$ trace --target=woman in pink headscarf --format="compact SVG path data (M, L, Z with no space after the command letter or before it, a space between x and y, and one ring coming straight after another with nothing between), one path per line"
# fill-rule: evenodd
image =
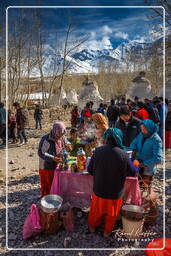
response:
M55 122L57 123L54 123L53 127L50 133L43 136L39 144L38 154L39 156L39 169L41 188L41 195L42 197L49 194L50 192L51 187L54 175L54 171L57 166L57 164L61 162L61 158L60 155L61 151L65 148L68 150L71 150L71 145L67 140L64 135L66 134L66 129L64 123L60 122Z

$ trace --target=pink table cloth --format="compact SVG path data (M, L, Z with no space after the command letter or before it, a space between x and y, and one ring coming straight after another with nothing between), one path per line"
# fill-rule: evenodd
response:
M63 198L64 202L70 202L70 204L74 207L82 208L87 207L89 207L90 202L92 193L93 191L93 178L91 175L79 173L74 173L62 171L56 171L55 169L53 182L52 184L50 193L53 194L57 194L61 196Z
M54 175L53 183L52 184L50 194L57 194L61 196L63 198L64 202L70 202L70 204L74 207L82 208L87 207L89 207L92 193L93 191L93 178L90 174L74 173L68 172L55 170ZM139 185L137 177L127 177L125 182L124 191L124 196L126 200L126 204L142 205L141 204L141 194Z
M124 194L125 202L126 204L139 205L139 207L142 203L142 200L140 188L139 184L138 179L137 177L127 177L124 185Z

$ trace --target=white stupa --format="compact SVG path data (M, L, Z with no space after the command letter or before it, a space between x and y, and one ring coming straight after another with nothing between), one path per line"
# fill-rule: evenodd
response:
M90 78L88 77L83 81L82 85L78 100L79 101L78 103L81 108L84 107L87 102L92 101L94 103L94 107L97 108L97 107L103 100L99 92L97 83Z
M145 78L145 72L143 71L139 73L139 75L132 80L133 84L128 90L127 95L128 98L132 98L132 99L136 96L143 99L146 98L151 98L153 97L150 82L149 80Z
M56 93L53 94L50 100L49 105L54 106L67 104L68 103L66 93L64 89L62 87L61 91L59 88L56 92Z
M75 89L71 89L67 94L67 99L70 105L71 104L77 105L78 103L78 95Z

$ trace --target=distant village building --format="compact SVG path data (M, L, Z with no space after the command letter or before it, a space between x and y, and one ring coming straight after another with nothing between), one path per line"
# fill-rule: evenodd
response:
M89 77L87 77L83 82L81 87L81 91L80 92L78 101L79 107L83 108L87 102L92 101L94 104L95 109L103 100L103 99L100 94L98 88L98 84Z
M145 98L149 98L153 97L152 94L152 92L150 82L149 80L145 78L145 72L143 71L141 71L137 77L136 77L132 80L133 84L129 89L127 93L127 97L132 98L134 98L136 96L143 99Z

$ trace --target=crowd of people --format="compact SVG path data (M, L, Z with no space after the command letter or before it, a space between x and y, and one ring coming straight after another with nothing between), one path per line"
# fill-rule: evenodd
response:
M107 121L110 128L118 128L122 130L124 137L124 145L128 146L133 139L137 136L140 130L140 122L144 120L149 119L159 126L159 130L158 133L161 139L163 139L164 127L165 122L166 137L166 148L171 148L170 129L170 125L171 121L170 117L171 101L165 99L165 103L162 97L154 97L152 100L148 99L140 100L139 97L135 96L134 100L122 98L120 100L116 100L112 99L110 105L100 103L99 107L96 110L93 108L94 102L88 102L82 111L77 106L72 109L71 114L71 123L72 127L76 127L80 133L80 129L86 129L85 127L91 122L95 113L99 113L103 115Z
M127 176L140 177L150 187L157 169L157 165L161 163L163 158L163 144L164 122L166 131L165 136L166 141L165 148L171 148L171 103L167 100L164 102L162 97L156 97L151 100L145 98L143 102L136 96L133 101L129 99L121 98L118 102L112 98L110 106L101 103L97 109L94 109L93 102L88 102L82 111L76 105L71 112L71 127L69 135L63 122L55 122L50 132L42 137L39 144L38 153L40 161L39 169L41 188L41 196L49 195L56 167L62 162L62 154L63 150L67 150L71 156L76 156L79 148L83 147L86 155L90 160L87 170L93 177L93 192L88 220L88 225L91 232L94 232L104 218L104 236L110 236L121 208L125 180ZM28 140L25 131L27 124L28 118L25 111L17 101L13 105L16 112L10 112L8 125L11 129L11 135L15 144L17 138L20 138L20 145L26 144ZM0 103L0 135L5 143L6 112L2 103ZM43 126L41 122L43 113L40 106L36 106L34 116L36 123L36 129ZM131 160L126 151L133 151Z
M13 109L9 109L7 114L8 124L8 138L6 135L6 110L3 103L0 103L0 137L2 141L2 144L5 145L6 143L6 137L11 143L12 144L16 144L20 146L21 146L28 143L28 140L26 132L26 128L28 128L29 124L29 118L27 109L22 107L19 102L14 102L13 105ZM38 128L42 129L42 122L43 112L40 105L36 105L35 108L34 114L35 124L35 129L39 129Z
M67 137L66 129L64 124L60 122L54 124L50 133L42 138L39 145L40 168L41 188L42 196L49 194L53 179L55 169L62 160L60 154L64 148L69 151L71 156L76 156L79 148L83 147L87 157L90 156L90 161L87 167L89 174L93 176L93 192L88 220L89 231L94 232L104 218L104 236L110 235L117 219L121 207L125 180L127 176L140 177L146 185L150 187L157 169L157 165L163 162L163 121L166 116L166 141L170 135L170 113L171 103L167 101L164 103L162 98L156 97L152 100L145 99L142 103L137 96L134 101L126 100L122 97L117 104L113 98L109 107L101 103L96 111L93 107L93 102L88 102L84 109L80 110L77 106L72 109L71 114L71 128L69 136ZM126 151L133 151L131 160Z

